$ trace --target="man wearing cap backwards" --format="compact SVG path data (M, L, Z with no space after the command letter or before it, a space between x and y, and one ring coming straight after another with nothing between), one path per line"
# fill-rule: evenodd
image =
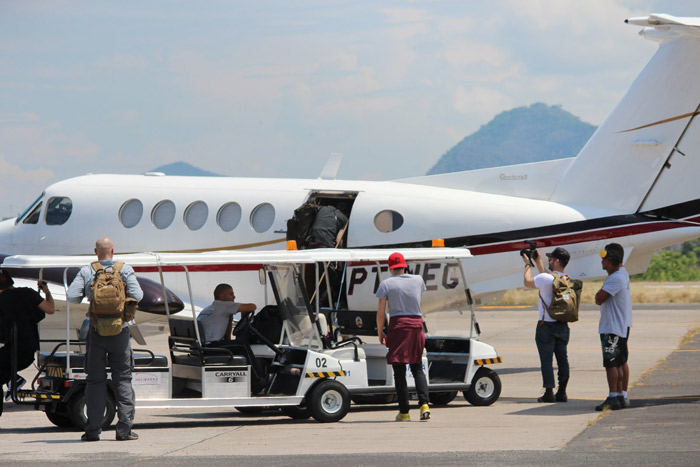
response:
M422 356L425 345L425 336L423 328L423 318L420 306L421 293L427 289L421 276L406 273L407 266L403 254L393 253L389 258L388 263L392 276L381 282L376 295L379 300L376 320L379 341L388 347L386 362L392 365L400 412L396 416L395 421L410 421L407 383L406 378L406 365L409 365L414 378L420 409L420 420L426 420L430 418L428 387L422 364ZM385 312L388 303L390 319L387 334L384 334Z
M12 328L12 323L16 323L18 340L17 345L17 371L26 368L34 362L34 354L39 348L39 335L37 327L37 323L43 319L46 314L54 314L54 301L46 283L42 281L37 282L38 290L44 293L45 299L36 291L27 287L15 288L13 279L7 270L0 270L0 340L6 344L0 348L0 414L2 414L3 397L2 384L8 384L8 392L11 384L16 384L18 389L25 381L20 375L15 382L11 382L11 358L10 335Z
M546 271L540 256L535 249L533 258L540 274L533 278L529 259L525 254L521 255L525 263L524 280L524 285L529 288L538 288L540 297L538 301L539 318L537 323L535 339L540 359L542 376L545 393L536 400L540 402L567 402L566 388L568 383L570 370L568 360L567 350L570 334L568 324L554 320L546 311L553 297L553 287L554 275ZM547 253L549 270L562 276L570 258L568 251L558 246L551 253ZM553 354L556 358L558 371L558 389L555 395L553 391L555 385L552 361Z
M603 363L605 368L609 390L609 395L603 403L595 407L598 412L607 408L615 410L630 406L627 391L629 376L627 342L632 321L632 306L629 282L629 276L622 264L624 257L624 249L620 244L616 243L607 244L600 254L602 261L602 267L608 274L601 288L595 295L595 303L601 307L600 312L599 331L603 355Z

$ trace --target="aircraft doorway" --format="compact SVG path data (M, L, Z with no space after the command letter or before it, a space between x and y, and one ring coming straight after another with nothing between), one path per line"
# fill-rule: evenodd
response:
M347 239L350 222L352 207L359 192L331 191L312 191L305 202L295 210L293 218L287 221L287 239L296 241L298 249L336 248L344 248L347 244ZM333 308L345 301L343 284L345 276L345 263L333 264L317 264L315 269L312 265L304 265L304 280L308 288L308 292L312 302L319 300L322 306ZM318 289L320 293L318 297L314 294L316 280L316 267L321 271L320 282Z

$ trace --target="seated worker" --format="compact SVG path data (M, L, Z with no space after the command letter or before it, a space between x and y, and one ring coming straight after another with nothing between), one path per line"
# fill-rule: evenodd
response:
M252 303L241 303L235 302L235 294L231 285L223 283L216 286L214 293L214 302L202 310L196 319L202 326L204 333L201 337L206 347L217 347L229 349L234 355L244 355L250 363L254 375L253 384L254 392L258 392L264 379L263 371L256 359L249 346L231 339L233 326L233 316L240 311L242 320L246 314L256 311L256 305Z
M214 293L214 302L202 310L197 317L198 322L201 323L204 333L203 340L206 345L210 345L220 342L230 341L232 329L232 318L236 313L240 312L242 318L245 314L256 311L256 305L251 303L239 303L235 302L235 294L232 287L228 284L223 283L216 286Z

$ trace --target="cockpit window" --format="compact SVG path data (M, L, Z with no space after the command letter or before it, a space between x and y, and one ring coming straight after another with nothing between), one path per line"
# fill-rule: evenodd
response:
M21 214L17 217L15 223L19 223L27 213L29 213L39 200L43 197L45 193L43 191Z
M48 200L45 220L47 225L62 225L70 218L72 211L72 202L70 198L66 197L53 197Z
M37 224L39 219L41 210L43 203L44 202L40 202L30 213L23 221L23 224Z

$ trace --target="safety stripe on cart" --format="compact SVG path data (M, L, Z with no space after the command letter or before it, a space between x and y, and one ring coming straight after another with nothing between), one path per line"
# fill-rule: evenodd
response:
M500 356L495 358L480 359L476 359L474 362L475 365L479 365L480 366L488 364L493 364L502 363L502 359Z
M61 398L61 396L57 394L53 394L39 393L28 391L17 391L17 398L20 400L24 400L28 398L32 398L38 400L57 400Z
M347 372L343 371L336 371L334 372L307 372L306 375L307 378L328 378L332 377L345 376Z

